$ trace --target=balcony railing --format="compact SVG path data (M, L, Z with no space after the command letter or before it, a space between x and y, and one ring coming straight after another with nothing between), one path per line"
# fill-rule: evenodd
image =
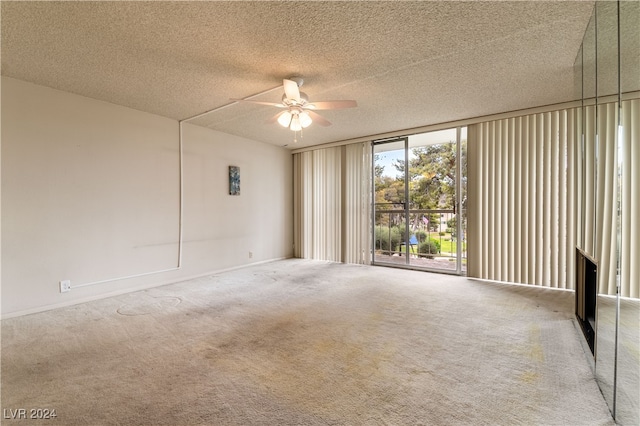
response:
M415 266L422 266L434 268L456 269L456 261L458 254L458 245L461 244L462 270L466 269L466 257L465 224L463 219L462 235L458 237L455 209L410 209L397 208L403 204L387 204L376 204L375 217L375 229L374 242L376 261L396 263L406 263ZM407 236L407 216L409 224Z

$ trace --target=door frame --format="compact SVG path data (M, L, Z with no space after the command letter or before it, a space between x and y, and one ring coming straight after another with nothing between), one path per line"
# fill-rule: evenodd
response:
M409 196L410 192L409 183L409 135L371 141L372 163L371 172L371 216L372 256L371 261L372 265L382 266L459 275L466 275L466 270L462 269L463 250L462 233L463 229L462 220L462 174L463 170L461 133L463 127L456 127L456 141L456 171L455 194L452 213L456 219L456 234L459 241L456 245L456 269L450 269L421 266L410 263L409 249L410 227L410 216L411 212ZM404 264L380 261L376 261L376 238L375 234L376 222L376 205L375 192L376 188L375 177L375 147L381 145L395 142L404 142L404 160L405 164L404 177L404 204L402 210L404 217L404 235L406 259Z

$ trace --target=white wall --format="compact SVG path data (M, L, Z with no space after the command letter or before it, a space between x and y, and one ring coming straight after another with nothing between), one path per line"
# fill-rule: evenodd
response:
M176 281L221 270L292 255L292 159L288 150L186 124L183 130L183 247L181 269L126 279L116 278L175 268L178 264L180 201L179 133L177 121L9 78L2 77L2 253L1 311L4 318ZM228 165L241 166L241 196L228 196ZM72 291L60 294L59 280L71 279ZM117 279L88 287L82 284Z

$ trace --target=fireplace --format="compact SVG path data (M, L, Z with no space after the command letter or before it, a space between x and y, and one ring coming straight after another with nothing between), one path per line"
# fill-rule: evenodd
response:
M577 319L581 327L592 354L594 353L595 333L596 327L595 323L596 313L597 277L597 262L587 254L578 248L576 251L576 283L575 290L576 298L575 311Z

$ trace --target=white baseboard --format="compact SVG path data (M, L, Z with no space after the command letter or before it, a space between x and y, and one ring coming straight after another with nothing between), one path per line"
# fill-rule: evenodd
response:
M70 301L47 305L39 307L7 313L0 316L1 320L12 318L53 310L111 297L134 292L190 280L212 275L264 264L287 259L292 257L280 257L246 264L228 268L213 270L203 273L186 276L177 277L167 280L130 287L123 289L102 294L76 299Z

